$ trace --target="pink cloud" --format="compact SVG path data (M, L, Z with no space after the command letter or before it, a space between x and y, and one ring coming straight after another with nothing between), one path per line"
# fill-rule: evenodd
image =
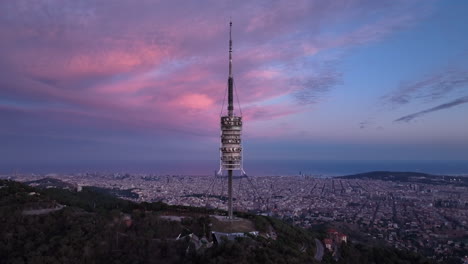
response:
M49 105L43 111L54 112L53 117L63 122L75 122L79 117L92 119L95 125L104 125L106 120L142 130L164 128L208 134L217 129L218 117L227 83L227 17L234 13L234 65L236 86L241 102L245 104L245 118L254 122L261 120L272 120L304 111L307 107L297 107L292 103L298 90L309 89L302 95L313 96L325 92L319 87L312 86L305 88L294 83L318 83L309 80L313 77L319 80L328 79L328 74L313 68L307 71L299 70L308 58L331 49L344 49L376 40L379 30L388 34L409 22L407 10L394 18L374 25L374 20L366 15L368 11L387 9L405 10L392 4L361 4L358 0L342 3L301 1L291 5L290 1L261 1L254 3L240 3L234 7L223 1L212 2L208 5L193 2L121 1L104 2L70 1L44 1L26 2L20 1L0 2L0 15L4 18L0 24L0 56L5 59L0 66L12 73L2 77L0 95L23 102ZM364 17L365 21L352 27L349 33L332 36L322 33L328 24L335 25ZM265 101L290 95L291 100L265 106ZM338 83L329 81L327 89Z
M180 106L184 108L202 110L206 110L212 108L214 104L214 102L211 98L206 95L202 94L198 94L194 93L196 94L185 94L180 97L175 99L172 103L177 106Z

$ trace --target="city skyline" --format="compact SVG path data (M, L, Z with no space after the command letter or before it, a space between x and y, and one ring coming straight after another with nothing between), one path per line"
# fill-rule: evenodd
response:
M1 158L7 164L53 162L59 164L77 161L194 160L218 159L219 119L227 78L227 25L231 16L234 23L234 76L245 122L243 144L249 160L467 160L468 128L465 115L468 109L468 37L465 33L467 3L462 1L352 1L331 3L316 1L258 1L251 3L236 3L228 1L209 1L182 4L172 1L117 1L96 3L92 1L13 1L0 3L0 53L3 59L0 63Z

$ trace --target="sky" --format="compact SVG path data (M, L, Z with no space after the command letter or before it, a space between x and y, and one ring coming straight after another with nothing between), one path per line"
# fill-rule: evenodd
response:
M181 160L217 160L219 156L219 120L227 87L229 20L233 21L233 73L239 102L234 106L244 119L244 156L251 160L468 160L468 35L466 30L468 2L460 0L439 1L373 0L320 1L302 0L240 1L116 0L112 1L38 0L8 0L0 2L0 161L6 167L48 163L55 164Z

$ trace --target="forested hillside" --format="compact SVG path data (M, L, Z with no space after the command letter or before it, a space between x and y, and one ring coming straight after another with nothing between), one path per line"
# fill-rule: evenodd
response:
M161 203L135 203L117 198L92 188L85 188L80 192L56 188L38 189L13 181L0 181L0 255L1 263L319 263L314 259L315 249L314 238L321 238L321 233L302 229L272 218L242 213L237 216L250 219L260 233L257 237L251 235L233 240L224 239L215 244L211 237L212 219L209 215L225 213L221 211L213 211L202 208L171 206ZM427 263L420 256L386 248L373 248L348 243L341 246L341 258L336 262L329 252L325 254L322 263Z

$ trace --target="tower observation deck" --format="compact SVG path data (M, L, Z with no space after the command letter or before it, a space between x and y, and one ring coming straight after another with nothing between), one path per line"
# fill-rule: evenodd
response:
M232 22L230 22L229 41L229 64L228 89L228 98L227 115L221 116L220 121L221 134L220 155L220 167L217 175L223 175L227 170L228 184L228 218L233 220L233 204L232 185L233 171L239 171L242 176L244 176L242 153L242 141L241 137L242 131L242 116L235 115L233 99L234 95L234 81L232 71Z

